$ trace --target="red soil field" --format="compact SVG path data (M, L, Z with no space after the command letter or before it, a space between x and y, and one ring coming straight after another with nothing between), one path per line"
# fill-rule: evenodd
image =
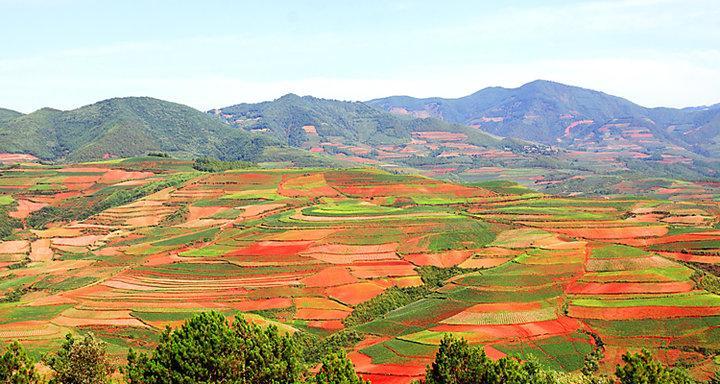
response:
M439 253L422 253L408 254L403 256L404 259L418 266L430 266L428 265L444 268L453 267L463 262L473 255L473 250L452 250Z
M357 245L335 244L329 244L313 246L312 248L308 249L306 253L319 253L342 254L369 254L393 252L397 249L398 245L397 243L384 243L386 244L368 245Z
M277 297L279 298L259 299L248 301L237 302L232 304L233 308L244 312L262 310L275 309L290 308L293 304L291 299L287 298Z
M369 300L382 293L385 289L384 287L370 282L360 282L351 284L329 288L324 291L328 296L346 304L353 306Z
M473 306L466 309L466 311L482 313L480 312L487 312L516 311L527 311L541 308L541 304L538 302L503 302L501 303L485 303L473 305Z
M512 259L508 258L471 258L460 264L461 267L466 268L478 268L483 269L492 268L498 266L507 262Z
M30 259L33 261L47 261L51 260L53 256L53 252L50 247L51 239L39 239L32 242L31 246Z
M654 226L652 227L633 227L611 228L573 228L553 229L553 231L574 237L579 237L591 239L625 239L643 237L655 237L664 236L668 231L667 227Z
M272 256L287 256L296 255L305 250L308 249L313 242L311 241L261 241L252 244L252 245L227 253L226 256L241 256L245 255Z
M339 231L338 229L332 228L324 228L322 229L295 229L279 233L276 233L263 237L263 240L288 241L299 240L316 241L321 240Z
M278 186L277 190L279 195L291 197L308 197L312 198L323 197L331 197L340 196L339 192L327 184L323 173L318 173L304 176L291 177L288 175L283 175L283 180ZM322 185L314 188L303 188L307 185Z
M662 244L668 244L676 242L684 242L708 240L720 240L720 231L709 231L707 232L691 233L667 236L657 238L639 239L628 239L627 242L634 243L629 245L646 246Z
M341 320L345 318L351 314L347 311L333 310L322 309L308 308L298 308L295 315L295 319L308 320Z
M88 185L92 186L92 184L97 183L103 175L89 175L87 176L69 176L64 178L63 183L71 189L75 189L70 185L79 184L84 185Z
M336 331L340 330L344 328L344 324L339 320L319 320L317 321L308 321L307 324L308 327L319 329L330 331Z
M144 179L155 175L151 172L140 172L128 171L117 169L109 169L99 180L100 183L110 184L128 180Z
M676 293L693 291L694 283L690 281L676 282L646 283L642 282L624 283L591 283L578 282L573 284L565 290L567 293L578 294L622 294L645 293Z
M304 285L308 287L335 287L358 282L357 278L351 275L347 268L341 267L329 267L311 276L301 280Z
M23 254L29 252L29 243L24 240L15 240L13 241L0 241L0 254Z
M426 364L430 364L430 361L424 362L420 362L416 365L378 364L373 364L370 357L362 353L356 351L348 354L348 356L355 366L357 372L361 373L363 377L369 377L373 380L372 383L409 383L412 379L424 376Z
M206 218L214 215L222 211L230 209L228 207L216 206L207 207L189 206L188 209L187 221L198 220L196 219Z
M579 318L607 320L658 319L692 317L703 317L720 315L720 307L682 307L660 306L627 307L621 308L599 307L583 307L570 305L569 310L569 316Z
M496 195L492 192L481 188L467 187L458 185L433 182L429 182L426 184L406 184L384 185L354 186L337 186L335 187L343 193L349 195L365 197L392 196L409 196L430 195L453 196L466 198L475 197L490 197Z
M241 207L245 210L241 213L239 217L244 219L253 217L258 216L271 211L281 208L285 206L285 204L279 203L274 203L270 204L264 204Z
M689 262L705 263L710 264L720 264L720 256L710 256L696 255L684 253L676 252L656 252L665 257L677 260Z
M28 154L20 154L0 153L0 163L15 163L30 162L34 162L38 160L35 156Z
M22 200L18 200L16 210L9 212L9 216L19 219L26 219L31 213L39 210L44 207L48 205L47 203L38 203L23 199Z
M369 262L358 265L358 264L350 266L351 274L359 278L370 279L375 278L386 277L409 276L413 276L417 274L412 264L402 261L397 262Z
M429 329L436 332L471 332L476 334L472 337L485 341L521 338L528 338L546 335L557 335L570 333L581 328L581 323L574 319L566 317L559 317L558 319L539 322L534 322L522 324L504 325L449 325L443 324Z
M506 354L489 345L485 345L483 348L485 352L488 357L494 360L497 360L507 356Z
M364 380L368 380L371 384L407 384L412 383L417 380L423 377L422 375L414 376L409 376L391 375L397 372L396 370L391 370L392 374L390 373L383 374L383 373L372 374L362 373L361 372L359 376ZM384 368L387 366L380 366Z

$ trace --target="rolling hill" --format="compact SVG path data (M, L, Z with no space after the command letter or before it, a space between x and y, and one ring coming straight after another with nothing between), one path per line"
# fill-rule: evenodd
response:
M476 129L435 119L421 119L390 114L379 110L361 102L349 102L288 94L275 100L254 104L240 104L213 110L209 113L220 116L229 123L249 131L269 133L273 136L292 146L301 147L324 142L342 143L349 145L367 144L372 146L383 145L402 144L410 141L415 133L432 131L451 132L461 132L467 134L469 143L486 146L498 146L499 140Z
M266 134L288 145L360 163L385 166L407 166L421 171L428 176L473 182L488 180L509 179L549 192L566 194L583 193L623 193L618 187L622 181L651 177L703 180L717 176L718 158L702 141L692 145L690 133L678 139L679 132L692 132L689 127L704 124L712 131L712 120L720 109L712 107L683 110L665 109L649 110L622 99L595 91L544 81L537 81L516 89L489 88L460 99L416 99L402 96L375 100L365 103L323 99L289 94L275 100L254 104L241 104L209 111L233 126L252 133ZM694 116L694 124L682 125L678 114ZM662 129L670 120L678 123Z
M110 99L69 111L44 108L26 115L3 111L0 115L0 152L28 153L45 160L74 161L143 155L149 152L165 152L178 157L211 156L226 159L241 159L246 160L256 157L264 148L277 143L271 139L235 129L199 111L183 105L146 97L132 97Z
M665 108L645 108L622 98L591 90L548 81L538 80L513 89L497 87L486 88L467 96L455 99L432 98L420 99L404 96L398 96L372 100L368 104L391 113L421 117L435 117L449 122L470 125L499 136L523 139L579 150L628 150L640 148L649 153L661 155L669 151L676 155L685 155L684 150L704 156L717 158L720 152L720 110L717 106L681 109Z

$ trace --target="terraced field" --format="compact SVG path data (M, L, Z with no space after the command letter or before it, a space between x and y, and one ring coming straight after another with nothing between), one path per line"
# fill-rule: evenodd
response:
M351 327L364 338L349 353L359 372L374 383L406 383L422 375L444 333L452 333L484 347L489 356L534 357L551 368L576 371L600 339L607 350L601 369L610 370L625 350L648 346L667 362L688 364L699 377L718 369L712 361L720 346L720 298L710 275L720 259L719 203L703 196L679 200L620 197L604 199L556 198L504 183L490 183L482 187L458 185L417 176L392 174L372 169L247 169L213 173L196 172L190 162L159 158L139 158L59 167L26 164L0 170L0 218L17 227L0 244L0 339L19 339L36 354L55 348L64 333L93 331L113 346L112 351L120 360L130 345L141 349L152 345L164 326L175 326L199 310L216 309L228 315L243 313L253 322L278 325L286 332L308 332L323 336Z

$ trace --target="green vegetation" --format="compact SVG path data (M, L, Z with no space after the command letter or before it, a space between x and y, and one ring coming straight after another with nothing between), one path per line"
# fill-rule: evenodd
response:
M377 205L365 201L352 199L323 199L323 203L304 209L303 213L307 215L316 216L330 216L334 217L351 216L364 216L405 214L409 211L399 208L395 208Z
M386 290L381 294L365 302L358 304L354 309L351 315L344 319L343 323L349 327L357 326L371 321L391 311L417 301L429 293L426 287L422 286L420 287L410 287L402 288L392 287Z
M87 334L80 339L76 339L71 334L67 334L61 348L56 354L49 356L46 360L47 365L52 369L53 374L49 384L74 384L78 383L95 384L104 384L110 382L110 376L115 369L110 363L108 359L105 345L92 334Z
M149 353L138 353L131 349L128 354L127 365L119 369L128 384L175 383L209 383L213 382L246 383L362 384L345 352L345 348L359 341L361 336L351 331L345 331L329 337L318 347L313 336L299 334L283 335L273 325L262 328L238 317L230 324L224 315L216 312L206 312L195 315L175 330L165 329L157 346ZM487 356L481 346L471 346L464 340L448 334L442 337L433 362L427 368L424 380L425 384L466 384L489 383L522 384L609 384L617 381L622 384L698 384L684 368L669 368L656 361L647 349L637 353L625 353L622 365L616 366L615 377L598 376L597 362L603 357L603 343L596 335L590 334L595 340L596 348L587 352L582 373L562 373L544 367L530 356L524 362L508 356L495 361ZM59 351L46 357L45 362L50 369L49 375L50 383L63 384L108 384L114 369L107 359L107 346L90 333L78 339L68 333ZM0 357L0 383L39 384L45 381L35 369L35 363L18 343L12 343ZM394 339L361 350L377 364L403 362L402 356L426 355L437 347ZM551 341L543 345L546 352L554 354ZM318 370L311 374L309 369L319 365ZM716 383L717 375L707 383Z
M0 206L3 206L12 204L14 201L13 197L10 195L0 195Z
M302 97L292 94L288 94L274 101L255 104L241 104L220 109L227 121L245 130L254 131L263 130L273 137L292 146L298 147L312 139L324 141L339 137L349 143L363 143L372 145L393 143L397 144L407 142L411 137L411 132L426 131L462 132L468 135L469 141L478 145L497 145L500 141L476 129L460 125L451 124L435 119L418 119L393 115L374 108L364 103L322 99L308 96ZM306 133L302 126L313 125L316 129L317 135ZM342 148L334 148L338 153L345 153Z
M96 282L98 279L92 276L76 277L78 276L72 276L59 281L51 277L46 277L32 285L32 289L41 289L46 290L52 293L72 290L80 288Z
M356 373L353 365L343 350L339 352L330 354L325 356L322 360L320 369L310 382L318 384L362 384L367 383L360 379Z
M600 248L594 248L589 256L602 259L636 257L648 256L650 252L646 252L641 249L633 247L629 247L626 245L607 245Z
M37 372L33 361L18 342L13 342L7 347L5 352L0 357L0 383L15 384L34 384L40 382L40 378Z
M354 327L375 320L392 311L418 301L432 293L435 289L440 287L450 278L457 275L472 271L458 267L446 268L440 268L432 266L424 266L416 269L420 275L423 282L423 286L413 287L392 287L375 297L356 306L350 316L349 316L342 321L348 327Z
M142 156L149 152L159 152L185 158L209 156L230 160L247 160L262 154L263 148L273 144L273 139L258 136L233 128L206 114L183 105L145 97L135 98L119 98L106 100L71 111L62 111L46 108L5 121L0 121L0 152L29 153L46 160L90 160L101 159L106 153L118 157Z
M653 384L691 384L695 382L686 370L679 368L675 368L669 369L659 362L653 359L649 351L644 350L639 353L631 353L625 354L622 358L625 366L618 366L615 373L622 384L640 384L644 383Z
M188 209L187 205L181 205L177 210L170 214L165 217L160 223L161 226L171 226L185 222L190 210Z
M13 233L15 229L23 227L20 220L10 217L7 212L5 207L0 206L0 241L9 238Z
M176 330L166 329L157 347L150 354L130 352L128 356L128 364L124 371L127 381L132 384L229 382L234 383L349 383L361 383L348 359L342 350L322 354L320 372L314 377L307 377L302 351L294 337L280 334L277 328L270 326L264 329L247 322L238 316L231 325L222 314L214 312L197 314Z
M543 370L536 362L521 363L516 360L507 357L494 361L487 357L481 349L469 346L466 341L456 339L451 336L446 336L442 340L434 362L428 368L425 379L425 384L466 384L489 383L526 384L553 384L558 382L552 373Z
M592 307L607 307L611 308L645 306L720 306L720 296L702 291L694 291L694 292L655 297L644 298L642 297L618 300L604 299L574 299L571 301L573 305Z
M245 169L253 166L253 163L246 161L224 161L213 158L206 157L202 157L195 160L193 164L193 168L199 171L206 172L223 172L228 170L239 169Z

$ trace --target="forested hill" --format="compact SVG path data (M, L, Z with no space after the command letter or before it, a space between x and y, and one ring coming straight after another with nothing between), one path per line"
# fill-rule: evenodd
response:
M45 160L76 161L100 159L106 157L124 157L142 155L152 152L163 152L180 157L211 156L226 159L251 159L261 153L264 148L278 143L272 138L253 134L233 128L202 112L183 105L146 97L129 97L109 99L69 111L46 108L24 115L4 110L0 111L0 152L28 153Z

